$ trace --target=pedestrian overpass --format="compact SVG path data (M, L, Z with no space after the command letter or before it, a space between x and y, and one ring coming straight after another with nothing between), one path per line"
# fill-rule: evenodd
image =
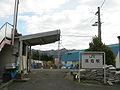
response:
M20 64L20 70L29 69L30 63L27 56L31 57L30 54L28 55L28 51L29 52L31 52L31 46L38 45L43 45L53 43L60 40L60 30L56 30L42 33L39 33L27 35L22 36L22 35L17 33L17 36L16 33L13 39L13 25L12 25L7 22L0 28L0 77L2 73L3 73L7 63L8 65L9 63L9 67L12 67L13 63L19 62ZM14 41L14 45L13 46L12 41Z

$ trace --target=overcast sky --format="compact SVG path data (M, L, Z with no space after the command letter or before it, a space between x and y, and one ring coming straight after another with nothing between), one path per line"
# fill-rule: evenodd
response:
M61 31L61 48L72 49L85 49L89 47L89 42L91 42L92 38L92 36L99 35L97 34L98 30L97 27L90 26L93 24L93 23L97 21L97 17L95 14L97 11L97 7L101 7L101 16L102 28L102 40L105 45L118 43L117 35L118 36L120 36L120 22L119 24L120 18L120 0L105 0L105 2L103 6L102 7L100 6L103 4L104 0L20 0L19 5L18 25L17 28L19 33L21 33L25 35L36 33L51 31L58 29L62 30ZM6 22L10 22L12 25L13 21L13 17L14 5L15 0L0 0L0 26L1 26ZM46 45L38 46L33 47L33 48L43 50L45 50L58 49L57 42L55 43ZM86 36L84 37L81 36Z

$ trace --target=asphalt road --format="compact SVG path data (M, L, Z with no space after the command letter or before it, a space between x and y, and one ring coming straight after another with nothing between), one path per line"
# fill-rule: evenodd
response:
M26 82L15 82L8 87L7 87L3 90L120 90L120 87L114 86L94 85L85 85L78 83L74 81L69 80L64 78L65 76L65 72L60 70L42 70L38 69L36 70L32 70L32 72L30 76L30 80Z

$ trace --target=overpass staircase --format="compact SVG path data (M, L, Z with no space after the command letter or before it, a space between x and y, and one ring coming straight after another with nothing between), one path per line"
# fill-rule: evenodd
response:
M5 46L6 45L12 45L12 33L13 27L10 23L6 22L0 29L0 53Z

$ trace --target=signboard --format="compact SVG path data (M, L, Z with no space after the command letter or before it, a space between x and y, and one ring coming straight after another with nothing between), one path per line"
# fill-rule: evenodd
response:
M105 60L104 62L104 56L105 56L104 52L85 52L81 54L82 56L82 68L103 68L104 64Z

